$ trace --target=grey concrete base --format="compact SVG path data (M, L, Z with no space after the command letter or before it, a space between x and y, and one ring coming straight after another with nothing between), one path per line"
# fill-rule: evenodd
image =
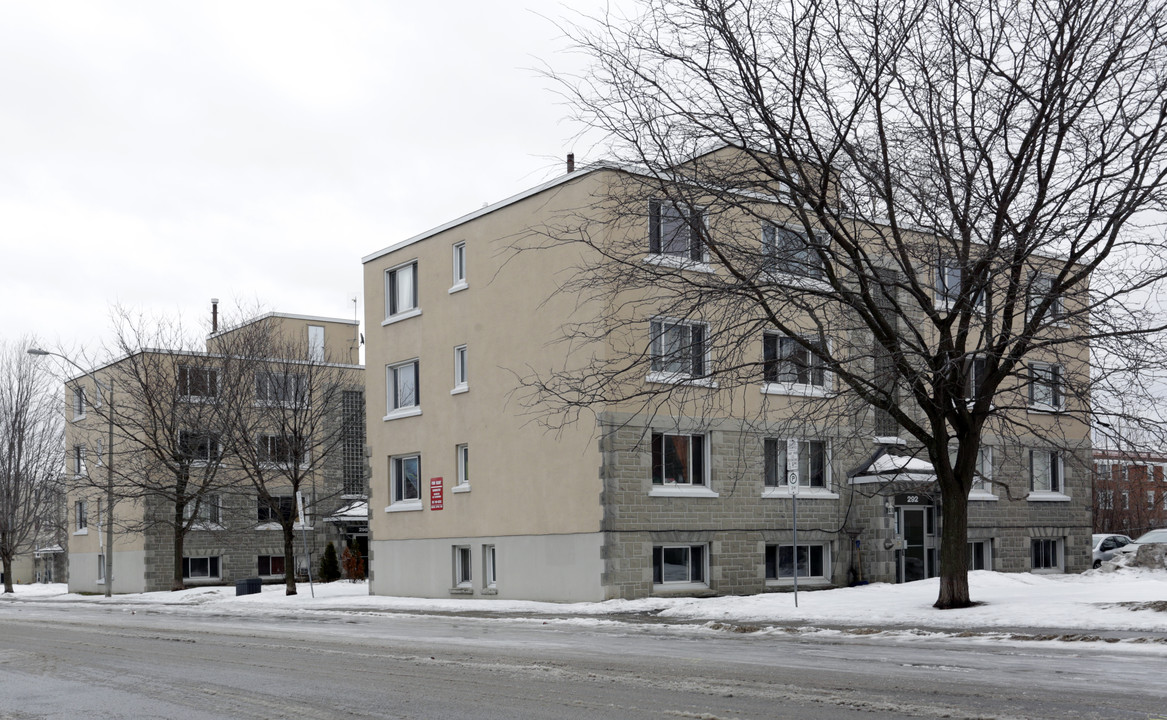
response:
M146 563L144 551L120 551L114 553L113 562L114 593L138 593L146 591L144 576ZM69 553L69 574L68 588L70 592L101 594L105 592L105 584L98 581L98 553Z
M601 555L603 536L600 532L584 534L425 539L370 542L370 593L376 595L440 598L481 597L563 602L591 602L605 599L601 581L604 565ZM464 587L456 587L454 580L454 548L458 546L470 546L472 559L471 583ZM497 581L493 588L486 585L483 546L495 545Z

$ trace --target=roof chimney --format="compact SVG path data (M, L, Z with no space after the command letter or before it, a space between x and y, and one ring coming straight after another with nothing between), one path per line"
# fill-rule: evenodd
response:
M218 305L219 301L218 298L211 298L212 310L212 332L217 332L218 326Z
M567 173L573 173L575 170L575 160L574 153L568 153L566 162L567 164Z

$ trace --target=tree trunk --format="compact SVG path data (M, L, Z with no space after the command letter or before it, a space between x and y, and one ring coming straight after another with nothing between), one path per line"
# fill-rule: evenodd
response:
M939 596L933 607L940 609L953 609L973 606L970 596L968 581L967 514L968 501L966 493L961 493L959 487L950 492L946 489L942 494L942 527L940 557L940 581ZM954 481L951 485L960 485Z
M176 591L185 589L183 574L184 548L185 535L183 522L184 507L176 503L175 507L174 530L174 540L173 544L174 554L173 576L171 590Z
M294 558L294 525L291 521L283 525L285 566L285 573L286 595L290 596L297 594L295 575L296 570Z
M14 592L12 577L12 566L13 564L11 555L7 552L3 554L2 561L2 565L4 580L4 593L9 594L15 593Z

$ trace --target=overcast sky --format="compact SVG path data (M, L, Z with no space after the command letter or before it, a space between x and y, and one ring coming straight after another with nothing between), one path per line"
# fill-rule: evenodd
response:
M45 344L87 349L108 336L110 303L182 317L191 326L208 320L210 297L296 313L353 317L353 297L362 294L360 257L563 172L563 157L574 148L570 113L536 69L544 62L565 70L579 67L551 20L570 13L559 4L518 0L429 3L368 2L227 2L0 0L0 336L9 339L35 332ZM592 13L600 0L574 0L572 9Z

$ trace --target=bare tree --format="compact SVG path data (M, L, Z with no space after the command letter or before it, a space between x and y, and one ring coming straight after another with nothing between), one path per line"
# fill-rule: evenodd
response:
M1147 212L1164 209L1167 150L1167 45L1164 4L1139 0L1010 3L944 0L645 0L635 18L606 17L565 29L594 61L589 76L559 78L585 125L606 135L608 154L630 169L585 211L539 228L549 244L580 243L590 250L563 287L609 309L601 318L567 326L568 341L608 343L584 370L531 375L526 381L563 421L586 408L639 406L641 413L727 414L735 403L748 408L743 390L783 364L831 374L833 391L786 408L784 417L845 433L907 436L913 452L930 461L943 502L939 608L968 607L967 501L985 437L1071 451L1089 473L1089 416L1095 406L1133 415L1155 406L1148 378L1167 367L1157 298L1165 277L1164 248ZM644 384L644 368L662 361L684 367L694 382ZM751 351L765 331L787 339L766 358ZM695 319L707 330L682 337L675 328ZM668 261L646 263L646 252ZM759 424L774 418L764 407Z
M180 324L164 318L146 318L117 306L113 309L114 339L108 354L115 359L97 373L101 391L108 401L94 403L94 411L113 426L113 466L117 499L139 502L142 514L120 513L117 518L121 530L132 532L164 532L172 538L173 564L172 590L184 588L184 543L191 530L221 527L222 497L231 490L231 478L220 470L231 439L223 433L238 397L242 374L231 358L208 355ZM91 481L103 489L105 479L98 472ZM104 462L100 448L96 454L97 462Z
M239 402L232 404L233 414L225 430L231 437L231 465L257 495L259 521L278 524L283 534L286 594L296 595L295 567L296 530L324 520L316 510L343 492L341 484L324 482L324 473L334 465L345 437L344 393L361 390L361 377L351 374L358 367L332 362L323 348L312 350L306 342L286 338L271 324L259 318L219 337L217 349L236 363L245 381L239 385ZM296 495L302 493L306 517L300 517L295 504ZM311 557L303 559L311 568Z
M61 491L60 480L63 463L63 423L55 381L40 363L26 353L27 349L36 345L30 339L14 343L0 342L0 560L3 568L5 593L13 593L13 561L17 555L34 550L33 545L45 530L56 530L53 525L60 514Z

